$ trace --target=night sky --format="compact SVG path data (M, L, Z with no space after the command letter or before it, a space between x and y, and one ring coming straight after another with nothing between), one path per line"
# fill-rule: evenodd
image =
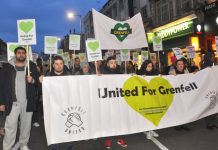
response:
M76 32L79 32L79 17L76 17L72 20L68 19L66 15L68 11L72 11L76 14L80 15L84 18L87 12L93 8L98 10L105 4L107 0L1 0L0 3L1 8L0 9L0 38L6 42L18 42L17 33L17 20L22 19L36 19L37 44L36 46L32 46L32 49L37 52L41 52L44 46L44 36L57 36L61 38L68 34L70 29L76 29ZM84 27L83 31L84 32Z

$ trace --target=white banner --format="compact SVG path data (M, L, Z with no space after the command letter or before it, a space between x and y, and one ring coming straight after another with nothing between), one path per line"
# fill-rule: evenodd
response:
M134 17L128 20L121 22L116 21L100 13L93 9L92 11L93 13L94 28L95 34L95 38L99 40L101 44L101 48L104 49L118 49L116 50L123 49L133 49L145 47L148 47L147 39L146 37L142 19L140 14L135 15Z
M56 36L45 36L44 39L44 53L47 54L57 54L58 44L58 40Z
M86 47L88 59L89 62L95 61L102 60L102 53L100 43L98 40L91 39L93 40L86 40Z
M120 75L106 75L98 76L94 75L84 76L45 77L43 83L43 96L44 116L45 128L48 145L58 143L83 140L95 138L122 135L136 133L164 128L188 123L218 112L218 84L213 84L217 82L218 67L212 67L200 71L196 74L189 74L174 76L142 76Z
M195 58L196 56L195 47L193 46L187 46L186 49L187 53L187 57L190 58Z
M17 20L18 37L18 43L21 45L35 45L36 43L36 32L35 19L26 19L24 20Z
M162 51L163 49L162 42L162 38L158 36L155 36L152 38L153 42L153 50L156 51Z
M80 35L70 35L69 38L69 50L80 50Z

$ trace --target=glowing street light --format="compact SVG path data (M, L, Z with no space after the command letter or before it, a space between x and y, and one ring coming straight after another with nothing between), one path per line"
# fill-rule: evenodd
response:
M68 12L67 14L67 18L72 19L74 19L74 17L79 17L80 19L80 34L82 34L82 16L81 15L77 15L72 12Z

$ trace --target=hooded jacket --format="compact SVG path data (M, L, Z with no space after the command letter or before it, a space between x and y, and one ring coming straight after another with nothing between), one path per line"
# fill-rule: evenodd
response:
M5 105L6 109L6 115L10 114L12 107L13 102L17 101L16 100L15 82L16 78L16 71L14 65L14 59L13 59L9 62L11 63L3 63L2 68L0 72L0 104L1 104ZM30 61L30 74L33 78L35 82L34 83L30 83L26 82L26 92L27 106L26 110L27 112L31 112L35 111L36 107L37 92L35 83L38 82L39 74L37 71L36 66L33 62Z

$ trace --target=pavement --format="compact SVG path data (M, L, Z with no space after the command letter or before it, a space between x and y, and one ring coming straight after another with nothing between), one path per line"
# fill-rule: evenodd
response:
M119 137L112 137L112 146L111 150L168 150L218 150L218 129L210 130L206 129L204 119L191 123L187 125L190 129L190 131L180 130L182 131L176 131L173 127L159 130L155 130L159 135L159 137L153 138L151 140L147 139L145 134L141 133L129 135L124 136L127 142L128 146L127 148L123 148L116 143L118 138ZM40 119L40 127L36 128L37 127L32 127L30 139L29 146L31 150L48 150L46 139L45 132L42 119ZM105 138L98 138L100 139L84 141L72 142L72 150L105 150L104 143ZM67 145L70 143L65 143L60 145L60 150L65 150ZM2 150L2 138L0 141L0 150Z

